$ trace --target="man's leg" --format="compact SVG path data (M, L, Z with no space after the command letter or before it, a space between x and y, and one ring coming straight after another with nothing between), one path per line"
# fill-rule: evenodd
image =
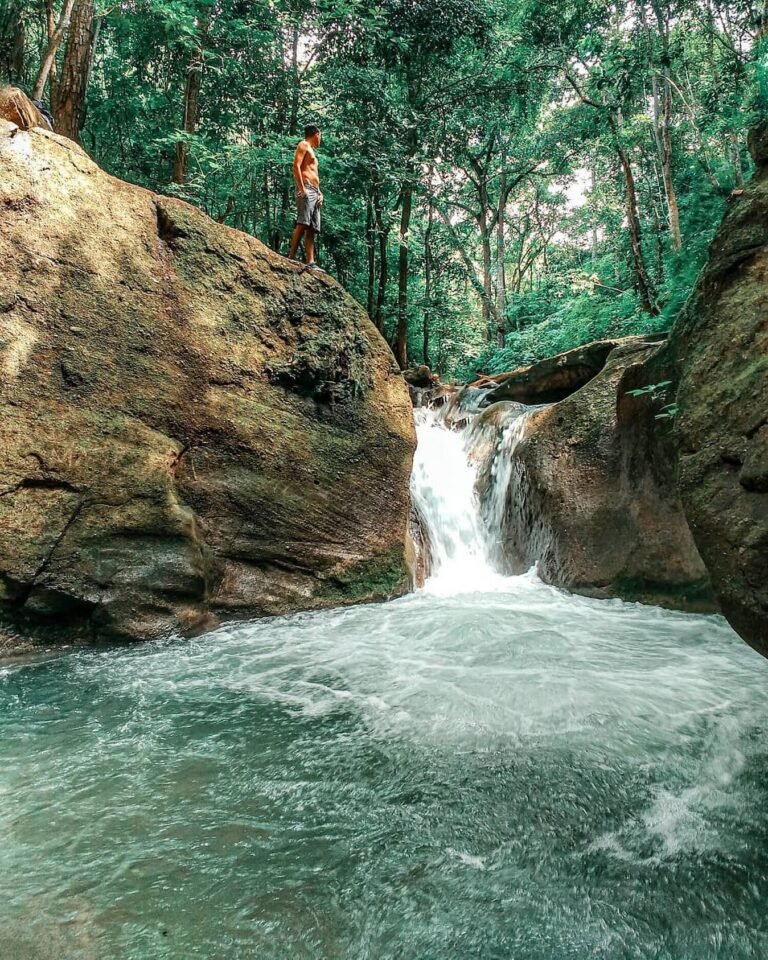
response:
M310 227L306 228L305 241L305 245L306 263L310 264L314 262L314 243L315 237L314 230Z
M307 228L302 224L297 224L295 227L292 235L288 259L294 259L303 233Z

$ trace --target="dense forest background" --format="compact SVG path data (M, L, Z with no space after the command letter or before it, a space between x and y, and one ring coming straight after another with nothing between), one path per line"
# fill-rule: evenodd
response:
M0 12L0 76L49 104L59 131L80 141L97 162L121 178L190 200L217 220L253 234L285 254L295 212L290 160L305 123L317 123L323 132L320 160L326 202L319 261L363 302L404 365L425 361L447 376L508 368L600 337L668 329L690 289L729 197L751 173L746 132L765 106L768 0L631 0L617 4L600 0L97 0L4 0Z

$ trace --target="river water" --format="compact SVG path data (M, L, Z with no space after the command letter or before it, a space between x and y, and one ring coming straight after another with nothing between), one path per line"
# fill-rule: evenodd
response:
M676 614L645 606L572 597L527 576L504 579L493 570L493 533L480 519L462 435L447 431L429 414L422 414L413 493L433 538L434 575L423 590L394 602L225 627L194 641L84 651L4 668L0 681L0 956L5 960L520 960L764 958L768 955L768 713L765 697L767 663L737 638L721 618Z

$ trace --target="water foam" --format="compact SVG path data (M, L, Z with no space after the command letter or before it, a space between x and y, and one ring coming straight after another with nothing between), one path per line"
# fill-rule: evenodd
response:
M493 525L503 520L512 458L523 424L514 422L485 436L484 457L494 457L479 504L473 426L459 433L432 412L419 416L413 497L428 529L435 563L427 588L393 602L234 624L188 642L76 651L55 661L14 666L0 674L0 891L16 960L52 955L84 960L286 957L325 960L521 957L534 960L571 957L708 959L768 956L763 904L768 893L765 663L718 618L687 615L636 604L573 597L534 576L503 577L496 571Z
M510 579L500 573L498 541L506 507L514 450L523 435L525 416L514 418L501 429L477 426L470 412L470 425L462 429L453 429L450 421L437 409L419 409L416 413L418 443L411 480L412 499L429 543L431 560L430 578L424 588L429 592L448 596L476 591L493 591L514 589ZM483 448L490 461L488 484L481 503L477 490L479 460L471 455L474 447Z

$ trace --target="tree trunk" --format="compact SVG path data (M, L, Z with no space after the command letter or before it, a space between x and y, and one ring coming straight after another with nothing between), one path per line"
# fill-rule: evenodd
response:
M492 320L492 310L495 314L493 306L493 291L491 269L492 262L491 237L487 221L487 209L482 206L478 223L481 241L482 263L482 283L484 295L482 299L482 318L487 338L489 342L495 341L497 326Z
M46 21L48 40L49 44L55 35L56 26L54 4L54 0L46 0ZM48 81L49 83L49 103L54 104L56 97L56 85L57 73L55 57L51 64Z
M25 51L26 37L24 27L24 6L21 0L6 0L0 12L0 76L6 77L11 83L20 86L24 85Z
M506 329L506 251L505 228L505 214L507 190L506 179L505 159L502 155L502 166L500 178L500 190L496 228L496 265L497 323L497 345L503 348Z
M55 128L57 132L78 142L85 121L87 88L92 68L94 48L98 32L98 24L94 24L94 0L75 0L60 79L56 87L56 99L54 105Z
M614 118L610 122L613 129L617 154L623 174L625 187L626 203L626 210L632 255L635 271L637 288L640 299L640 304L643 310L654 315L658 312L654 302L654 295L643 256L641 227L638 210L636 189L630 161L619 139L618 126Z
M669 35L669 10L662 7L658 0L653 0L652 4L657 23L661 47L661 65L662 87L660 95L656 73L652 72L652 83L654 107L654 130L664 186L672 248L676 252L682 245L679 210L672 172L672 150L671 129L672 107L672 87L670 70ZM652 70L654 66L653 48L649 34L649 50Z
M54 63L56 54L62 41L70 21L75 0L65 0L58 23L51 36L33 87L32 96L33 101L42 99L45 86Z
M430 197L428 208L428 222L424 237L425 259L425 301L423 313L422 340L422 356L424 365L431 366L429 352L430 347L429 343L430 335L432 301L433 293L432 286L433 262L431 245L434 217L434 207Z
M302 24L300 20L294 25L291 43L290 75L291 79L290 102L287 120L287 134L294 139L298 133L298 116L300 101L299 49ZM290 207L293 190L293 180L292 173L288 175L282 170L282 188L280 198L280 215L277 221L275 233L274 246L275 251L279 252L285 236L284 226L288 220L288 212Z
M682 238L678 203L672 173L671 111L672 97L669 70L665 65L663 73L665 81L663 95L662 152L661 161L665 192L667 201L670 230L673 250L678 251L682 245Z
M398 280L398 313L394 349L395 357L401 369L406 369L408 360L407 353L408 311L408 275L409 265L408 246L413 194L413 183L411 179L411 171L409 171L401 191L401 214L399 236Z
M368 315L373 318L374 306L375 278L375 247L372 197L369 190L366 199L366 217L365 240L367 256L367 295L366 302Z
M663 185L659 180L658 171L654 171L658 175L646 178L647 200L647 207L650 211L653 219L653 236L656 242L654 281L655 288L658 289L664 283L665 255L665 246L664 242L665 228L669 224L665 223L666 215L666 197Z
M379 269L375 308L372 318L378 330L383 333L384 329L384 306L386 298L386 292L389 276L387 251L389 227L385 228L383 220L383 211L381 203L379 184L375 182L373 188L373 207L379 250L378 263Z
M595 205L594 201L597 184L597 180L594 166L590 171L590 197L592 201L590 208L591 230L591 257L593 270L595 269L597 261L599 244L598 229L598 223L595 212Z
M487 340L494 343L498 334L499 320L493 294L491 234L493 223L489 223L490 201L488 189L488 165L495 135L491 136L484 164L476 157L472 163L476 178L474 182L478 201L477 223L480 236L482 263L482 318Z
M185 133L194 134L198 126L200 107L200 95L204 62L203 44L208 25L207 20L201 29L199 24L199 37L191 53L187 69L184 102L183 129ZM183 140L179 140L176 145L175 159L173 173L173 182L182 185L186 182L189 159L189 144Z
M756 40L758 44L768 39L768 0L763 0L762 6L759 13L756 34Z
M268 243L271 245L272 237L271 195L269 176L266 164L263 169L262 184L263 200L264 206L265 230Z
M26 38L24 26L24 22L21 9L17 6L18 14L14 26L12 37L11 56L9 66L9 75L16 83L21 83L24 77L25 71L25 60Z
M467 281L475 291L483 307L483 316L490 315L497 322L496 306L491 296L490 300L486 288L477 275L473 261L462 244L455 228L446 212L437 205L436 210L447 229L455 250L459 253L465 267ZM478 225L479 229L479 218L477 218Z

